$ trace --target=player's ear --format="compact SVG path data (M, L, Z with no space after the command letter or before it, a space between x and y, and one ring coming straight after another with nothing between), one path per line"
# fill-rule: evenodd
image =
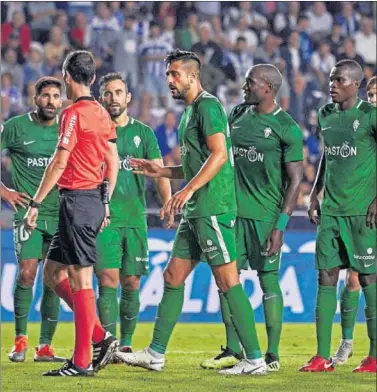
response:
M33 97L33 101L36 106L37 104L37 97L35 94Z
M132 95L129 91L126 96L126 102L127 104L131 101L132 97Z
M90 83L90 85L94 85L92 84L94 83L96 79L96 75L94 75Z

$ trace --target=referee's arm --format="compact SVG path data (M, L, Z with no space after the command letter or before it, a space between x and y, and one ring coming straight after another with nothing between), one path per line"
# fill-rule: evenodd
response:
M119 163L119 158L116 143L112 141L108 141L108 147L107 151L105 155L105 161L106 167L105 172L105 176L109 181L109 195L110 199L111 199L116 183L120 164Z

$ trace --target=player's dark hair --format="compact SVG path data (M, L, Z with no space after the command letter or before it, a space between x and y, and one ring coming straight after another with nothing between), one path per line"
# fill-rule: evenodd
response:
M46 87L53 86L59 89L61 94L62 90L62 82L58 79L54 77L43 77L39 79L38 79L36 83L35 84L35 95L38 96L41 94L42 90Z
M165 59L165 62L167 66L176 61L183 61L184 63L192 61L196 62L197 67L200 73L201 67L201 62L197 55L195 53L188 51L183 51L179 49L176 49L176 50L169 52Z
M377 80L376 76L374 76L368 81L367 86L367 91L368 91L377 85Z
M350 76L354 79L352 80L359 82L360 84L363 79L363 72L362 68L359 63L353 60L348 59L344 59L336 63L335 66L337 68L344 67L348 69Z
M93 54L87 51L79 50L69 53L65 60L63 64L63 73L68 72L76 83L82 84L89 87L95 75L96 66Z
M119 80L123 82L125 86L126 92L127 94L128 90L128 85L126 81L125 76L123 73L119 72L111 72L113 73L109 73L101 77L99 83L99 89L101 96L107 84L108 83L112 81Z

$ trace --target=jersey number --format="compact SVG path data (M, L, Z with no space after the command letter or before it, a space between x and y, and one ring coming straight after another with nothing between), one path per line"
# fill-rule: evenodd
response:
M14 233L14 237L15 243L23 242L27 241L30 237L30 235L25 229L24 225L20 225L20 226L15 227Z

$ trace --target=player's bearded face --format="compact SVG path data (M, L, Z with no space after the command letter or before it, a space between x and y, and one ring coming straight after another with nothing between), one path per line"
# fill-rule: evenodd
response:
M130 100L130 94L128 93L124 84L121 80L116 80L108 82L105 89L102 94L101 99L103 105L113 119L119 117L127 109L128 103Z
M39 118L44 121L53 120L56 116L58 111L62 104L62 98L61 100L60 90L56 87L49 86L43 89L38 97L36 97L36 102L38 114Z

